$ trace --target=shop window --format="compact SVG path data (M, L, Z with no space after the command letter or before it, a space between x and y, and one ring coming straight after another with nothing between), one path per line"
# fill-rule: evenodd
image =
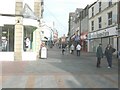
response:
M14 51L14 29L12 25L7 26L9 25L4 25L6 26L2 27L2 38L1 36L2 44L2 51L6 52L13 51Z

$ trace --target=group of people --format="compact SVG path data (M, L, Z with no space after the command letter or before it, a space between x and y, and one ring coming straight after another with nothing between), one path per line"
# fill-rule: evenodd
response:
M78 43L76 47L75 47L73 43L70 47L70 53L73 54L74 54L74 52L75 48L77 52L77 56L80 56L81 45Z
M108 44L106 48L105 47L105 52L103 52L102 45L103 44L99 44L99 46L97 48L96 52L97 62L96 67L99 68L100 68L101 60L104 56L106 57L108 64L108 68L112 68L112 59L113 53L117 50L111 46L113 45ZM75 49L78 57L79 55L80 57L81 45L78 43L75 48L74 44L73 43L70 47L70 53L73 54L74 54ZM64 44L62 44L62 54L64 55L66 45Z
M108 64L108 68L112 68L112 54L117 50L114 48L109 44L107 46L104 53L103 52L102 48L102 44L99 44L99 47L98 45L96 53L97 61L96 67L98 67L99 68L101 63L101 59L102 59L104 55L106 56Z
M70 53L73 54L74 54L75 49L76 49L77 55L78 56L80 56L81 45L78 43L76 47L75 47L73 43L70 47ZM66 44L62 44L62 53L64 56L65 48L66 48Z

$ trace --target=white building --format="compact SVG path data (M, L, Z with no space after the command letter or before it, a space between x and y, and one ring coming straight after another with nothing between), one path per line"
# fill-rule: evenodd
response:
M11 61L18 60L16 61L27 60L36 60L39 56L39 50L41 41L40 39L40 35L41 27L39 26L40 22L39 22L38 18L42 18L43 12L43 0L31 0L29 4L26 2L29 0L13 0L7 1L9 0L4 0L4 1L0 3L0 40L2 39L3 39L2 41L6 40L7 42L7 44L4 50L3 47L1 44L2 42L0 41L0 60L6 61L10 60ZM30 40L30 50L24 49L27 48L25 44L25 38L29 38ZM34 15L37 19L33 19ZM30 4L30 8L29 6Z
M118 35L118 31L115 29L118 27L117 24L117 16L118 12L117 9L118 5L117 4L117 0L98 0L92 4L89 8L89 29L88 40L89 38L88 43L88 51L91 52L96 52L96 48L100 42L101 44L102 42L103 50L105 50L105 49L107 45L107 44L111 44L114 48L118 49L118 45L117 47L118 43L117 38L116 36Z

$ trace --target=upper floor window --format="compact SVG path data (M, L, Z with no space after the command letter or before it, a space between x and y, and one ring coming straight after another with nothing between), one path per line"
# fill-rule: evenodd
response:
M101 2L99 2L99 12L101 12Z
M108 25L111 25L112 23L112 11L108 13Z
M92 16L94 16L94 7L92 7Z
M88 14L88 10L86 8L85 13L86 11L86 17Z
M108 4L109 8L112 4L112 0L109 0Z
M100 16L98 19L99 28L102 28L102 18Z
M91 29L93 32L94 28L94 21L92 21L91 24Z

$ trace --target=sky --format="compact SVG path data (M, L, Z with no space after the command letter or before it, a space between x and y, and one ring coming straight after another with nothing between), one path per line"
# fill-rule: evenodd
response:
M69 13L71 12L75 12L76 8L84 8L89 4L91 4L95 2L97 0L44 0L44 13L43 18L45 22L54 22L54 26L57 30L59 35L59 37L63 36L64 33L67 37L68 29L68 21Z

